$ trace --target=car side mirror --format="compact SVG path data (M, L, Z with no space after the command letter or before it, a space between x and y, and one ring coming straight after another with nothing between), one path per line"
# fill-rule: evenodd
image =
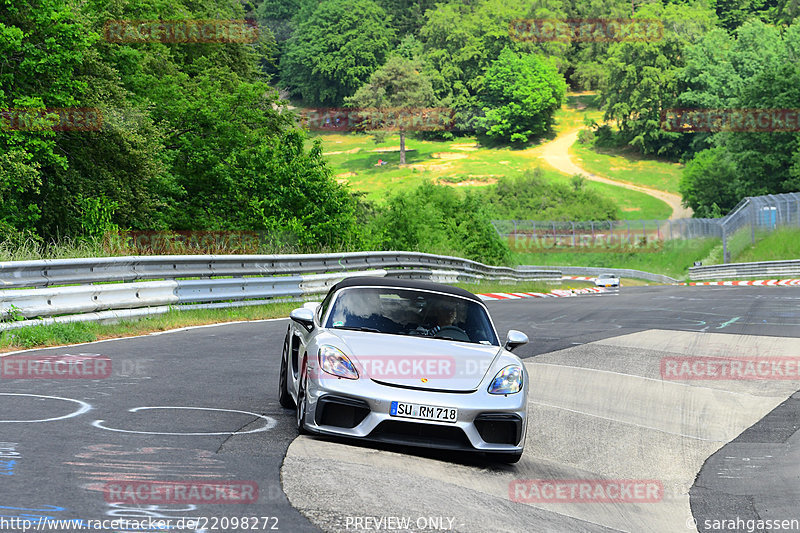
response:
M298 308L291 311L290 315L290 319L296 322L304 327L307 331L311 331L314 327L314 313L311 309L305 308Z
M530 341L529 340L526 334L517 330L509 330L507 336L506 342L504 346L508 351L512 351L519 346L526 344Z

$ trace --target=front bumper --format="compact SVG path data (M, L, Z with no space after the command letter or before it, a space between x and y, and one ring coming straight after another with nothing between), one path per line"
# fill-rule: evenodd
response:
M474 451L511 453L522 452L527 428L526 406L527 402L527 383L521 392L510 395L491 395L484 388L470 393L452 392L438 392L403 388L377 383L369 379L351 380L325 377L321 379L309 379L306 390L308 405L305 427L312 432L405 445ZM397 401L458 409L458 420L454 423L421 420L391 416L389 412L392 401Z

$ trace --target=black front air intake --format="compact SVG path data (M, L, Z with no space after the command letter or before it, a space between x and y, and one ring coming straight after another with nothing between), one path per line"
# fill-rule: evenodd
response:
M480 415L476 418L474 423L481 437L485 442L495 444L501 444L518 445L521 439L522 427L522 421L519 415L503 413L485 413Z
M322 425L333 426L343 428L353 428L359 425L370 412L370 408L365 401L356 399L333 396L324 396L318 400L315 415L315 421L317 425Z

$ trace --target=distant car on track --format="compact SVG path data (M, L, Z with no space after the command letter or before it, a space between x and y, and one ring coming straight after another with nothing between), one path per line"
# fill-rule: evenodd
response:
M620 287L620 280L618 276L614 274L600 274L595 280L595 285L598 287Z
M416 446L475 451L501 462L517 463L523 452L527 423L528 374L523 363L510 351L528 341L526 334L510 329L505 344L501 345L484 302L467 290L425 281L362 277L345 279L332 287L321 303L308 303L292 312L282 352L278 396L283 407L296 409L297 431Z

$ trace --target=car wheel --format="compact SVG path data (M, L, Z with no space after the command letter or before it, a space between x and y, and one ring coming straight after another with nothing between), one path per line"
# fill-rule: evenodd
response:
M307 405L306 398L306 380L307 382L306 373L305 362L304 360L300 375L296 403L296 425L298 434L303 435L308 433L305 427L305 421Z
M288 358L290 338L290 330L287 334L281 359L281 362L279 378L279 402L282 407L287 408L292 408L296 406L288 390Z
M496 453L490 454L490 458L495 461L505 463L511 464L516 463L520 460L522 456L522 452L511 452L509 453Z

